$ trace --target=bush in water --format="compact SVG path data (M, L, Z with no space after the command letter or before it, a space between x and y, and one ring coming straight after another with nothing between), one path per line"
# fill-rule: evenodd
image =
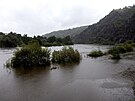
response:
M75 50L71 47L63 47L62 50L58 51L54 51L52 54L52 62L55 63L59 63L63 64L68 63L72 63L79 62L81 58L80 53L76 50Z
M91 52L87 55L89 56L94 57L99 57L104 55L104 53L100 50L96 50Z
M111 54L112 55L112 59L120 59L120 54L128 52L132 52L133 50L133 45L128 43L123 43L125 44L120 44L115 46L112 48L108 50L108 54Z
M14 56L11 60L11 66L15 68L22 67L37 67L46 66L50 65L50 50L46 49L48 48L42 49L38 42L32 42L27 45L23 47L19 50L17 50L14 54Z

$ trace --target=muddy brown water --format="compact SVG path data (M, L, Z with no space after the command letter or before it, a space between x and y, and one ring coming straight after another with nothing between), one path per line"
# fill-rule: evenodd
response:
M93 50L98 49L105 51L111 46L86 45L85 45L78 44L71 46L77 49L78 49L82 56L82 60L79 64L61 65L53 65L58 67L57 69L49 70L50 67L33 69L33 70L14 69L8 70L10 69L5 68L3 64L10 58L11 58L15 49L0 49L0 101L134 101L135 97L134 92L132 88L132 81L129 80L121 77L117 76L118 73L123 71L127 69L129 67L135 67L135 61L132 59L130 59L112 60L105 56L98 58L91 58L86 56L86 54ZM50 47L51 50L58 50L62 48L61 46L57 47Z

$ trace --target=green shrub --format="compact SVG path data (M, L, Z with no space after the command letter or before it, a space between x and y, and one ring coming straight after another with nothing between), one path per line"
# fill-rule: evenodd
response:
M11 60L11 66L16 68L19 67L37 67L50 65L50 50L46 49L42 49L38 42L32 42L30 43L24 47L23 47L19 50L17 50L14 54L14 56Z
M54 51L52 54L52 62L55 63L59 63L63 64L68 63L72 63L79 62L81 58L80 55L80 53L76 50L75 50L71 47L63 47L62 50L58 51Z
M108 54L111 54L112 55L112 59L120 59L120 54L128 52L132 52L133 50L133 45L132 44L134 43L130 44L129 42L125 42L127 43L119 44L108 50Z
M87 55L89 56L94 57L99 57L104 55L104 53L100 50L96 50L91 52Z
M125 44L124 46L126 50L126 52L132 52L133 51L133 47L132 44Z
M112 55L112 59L122 59L120 57L120 53L125 53L126 51L124 47L120 46L116 46L114 47L109 50L108 49L108 53Z
M120 52L124 52L122 53L126 52L124 48L118 47L116 47L116 46L108 50L108 53L111 54L119 54Z
M133 46L130 44L122 44L124 45L119 45L115 46L109 50L108 51L109 54L114 54L114 53L118 54L122 53L131 52L133 51Z
M115 47L118 51L120 53L126 53L127 52L125 46L118 46L116 47Z
M126 52L132 52L133 50L133 46L134 48L135 44L132 40L128 40L124 43L120 45L123 46L126 50Z
M112 55L112 59L121 59L120 54L112 53L114 54L110 54Z

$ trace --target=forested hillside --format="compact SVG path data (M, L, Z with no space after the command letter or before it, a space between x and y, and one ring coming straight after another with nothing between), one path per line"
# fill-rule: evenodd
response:
M126 7L122 9L117 9L112 11L106 16L97 23L91 25L86 29L78 35L77 34L74 38L74 42L77 43L90 43L107 44L113 44L123 42L127 40L131 40L135 41L135 5L131 7Z

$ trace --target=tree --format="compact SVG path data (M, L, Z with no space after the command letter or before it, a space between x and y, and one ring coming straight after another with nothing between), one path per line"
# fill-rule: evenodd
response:
M70 37L71 36L67 36L63 38L63 43L66 45L72 45L73 43Z
M52 43L56 41L56 37L54 36L52 36L48 38L47 41L47 42Z

